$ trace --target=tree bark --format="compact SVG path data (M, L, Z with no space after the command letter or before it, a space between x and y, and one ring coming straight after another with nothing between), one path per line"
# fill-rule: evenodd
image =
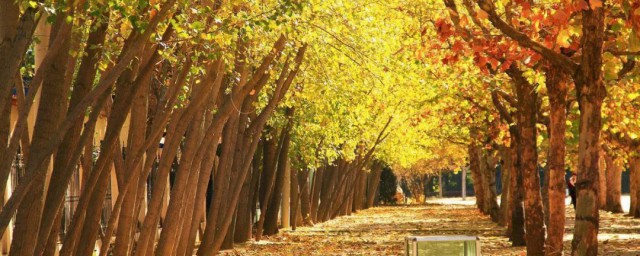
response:
M602 148L599 153L600 153L599 158L599 172L598 179L599 177L598 185L599 183L598 197L598 201L599 209L604 210L605 210L607 203L607 195L606 197L607 189L607 182L608 184L606 173L606 161L604 155L606 154Z
M485 198L484 193L485 193L484 188L482 176L480 169L481 162L479 158L479 152L478 146L473 143L469 147L468 151L469 157L470 170L472 175L474 192L476 199L476 205L481 212L486 213L484 207L485 203L484 202ZM472 137L476 137L473 134Z
M490 215L491 219L495 222L499 222L499 207L497 202L496 181L496 174L494 158L492 154L489 150L484 150L484 151L479 158L481 159L481 174L483 178L482 183L484 187L484 208L486 213Z
M565 157L566 151L565 147L566 115L566 97L568 89L568 79L564 73L558 68L552 66L546 70L546 85L548 92L550 104L550 124L549 128L550 144L548 159L549 178L548 179L548 216L547 255L562 255L563 251L563 241L565 225Z
M631 156L628 160L629 166L630 176L629 181L630 193L630 197L629 216L633 216L635 210L638 206L638 196L637 198L638 185L640 184L637 179L638 175L638 173L640 170L640 166L631 165L637 163L633 160Z
M300 189L298 183L298 174L299 172L297 168L292 168L290 178L290 199L291 197L290 206L290 221L292 230L296 230L297 226L297 215L299 214L298 209L300 205L299 191Z
M16 2L10 1L3 1L0 10L0 28L0 37L0 70L0 95L10 95L10 91L16 74L18 74L20 65L23 61L25 55L33 37L38 20L38 16L39 8L28 7L18 19L19 12L19 8ZM5 106L10 99L5 97L0 97L0 106ZM6 180L4 173L0 180L0 184L3 184L0 191L4 191ZM8 166L0 166L6 173L8 178Z
M281 144L279 148L277 164L277 175L274 186L274 192L269 205L272 206L266 213L266 217L264 233L266 235L273 235L278 233L278 220L282 196L282 192L284 188L284 184L285 176L289 163L290 131L293 125L292 120L294 113L294 108L288 108L284 116L289 119L287 126L283 130L281 134Z
M510 226L511 215L511 211L510 202L512 197L511 186L511 177L514 170L512 169L513 165L512 161L513 161L511 153L512 149L504 146L501 148L502 164L501 162L502 180L502 188L500 208L500 225L505 226Z
M323 222L327 220L327 216L331 206L331 194L333 190L333 186L336 181L339 170L338 166L326 166L324 177L322 181L322 185L320 195L320 203L318 207L318 214L317 218L316 223Z
M30 192L26 195L25 200L20 206L17 213L12 244L10 251L12 255L30 255L34 253L37 241L44 203L47 175L50 175L49 171L51 158L48 153L43 150L52 135L60 125L68 103L68 93L70 89L70 83L66 83L65 75L69 58L70 36L71 25L65 24L61 14L57 19L51 34L61 36L66 36L66 42L61 47L59 52L51 53L53 60L50 65L41 67L47 79L43 81L42 95L47 95L41 98L38 110L38 117L35 124L32 141L30 148L30 156L26 163L28 170L33 173L39 173L35 179ZM29 159L38 159L45 156L45 163L37 168L38 163Z
M310 199L310 194L308 178L309 174L309 170L305 169L298 174L299 193L299 214L295 215L297 219L298 215L302 216L303 225L308 226L313 226L313 222L310 216L310 206L311 208Z
M640 204L638 200L640 200L640 191L639 187L640 177L640 157L635 155L630 158L629 162L632 176L631 181L635 183L635 191L632 191L631 197L635 199L635 203L633 208L630 208L629 214L635 218L640 218Z
M313 181L311 197L311 203L310 207L311 213L311 219L315 224L318 220L319 206L319 202L324 181L324 174L327 166L321 166L316 170Z
M526 243L528 255L545 255L545 234L544 215L540 187L540 179L538 170L537 139L537 133L536 122L538 106L537 105L537 93L534 87L522 76L522 72L513 65L507 72L513 81L518 101L518 116L517 121L519 129L519 152L521 155L521 164L523 176L523 180L525 208Z
M575 230L572 245L572 255L598 255L598 244L597 237L599 226L598 198L599 152L600 133L602 125L601 109L603 100L606 96L606 89L603 79L602 64L603 66L602 56L604 37L604 8L598 7L593 9L589 8L582 11L582 58L579 70L574 77L580 111L578 172L576 186L577 200Z
M621 205L621 176L623 168L616 162L613 156L610 153L606 152L603 155L606 162L606 179L607 183L606 198L607 196L605 210L614 213L622 213L624 212Z
M378 189L380 182L380 177L382 172L383 166L380 161L374 161L372 165L371 170L369 173L367 181L368 182L367 187L367 199L365 208L369 208L373 207L376 195L377 195Z
M264 223L266 216L266 212L269 206L276 175L276 163L278 144L274 138L268 139L263 135L264 144L263 151L263 165L260 189L260 216L256 226L256 240L259 241L263 234Z
M281 217L281 226L283 229L287 229L291 227L291 219L290 217L291 213L291 209L290 207L292 199L291 198L291 166L288 162L286 169L284 177L283 190L282 195L280 219Z
M514 137L512 132L512 138L510 147L512 148L511 152L513 161L512 162L513 166L512 168L513 172L511 178L511 188L512 193L511 208L511 231L509 234L512 246L526 246L525 231L524 200L523 176L521 155L521 151L517 137L520 135ZM514 128L518 130L520 128Z

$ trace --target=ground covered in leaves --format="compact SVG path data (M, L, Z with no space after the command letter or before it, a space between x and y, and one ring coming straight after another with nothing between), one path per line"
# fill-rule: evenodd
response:
M404 255L404 237L411 235L465 235L480 236L482 255L524 255L524 247L511 247L508 239L503 236L505 228L491 222L489 218L480 214L470 201L456 202L439 200L425 205L407 206L379 207L359 212L351 216L342 217L310 227L301 227L294 231L284 229L276 236L269 237L262 241L236 245L236 249L225 251L221 255ZM600 255L640 255L640 219L633 219L620 214L601 213ZM567 209L567 234L565 238L565 252L569 252L575 217L573 209Z

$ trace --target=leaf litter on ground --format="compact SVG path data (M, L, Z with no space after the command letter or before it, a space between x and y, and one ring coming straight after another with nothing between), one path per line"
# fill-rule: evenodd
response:
M481 214L473 205L465 204L431 203L424 205L394 206L377 207L334 219L311 227L299 227L294 231L288 229L280 230L279 234L267 237L261 242L252 241L237 245L233 249L221 252L221 255L302 255L404 255L404 238L413 235L421 236L434 235L461 235L480 236L482 255L526 255L525 247L513 247L505 236L506 228L492 222L489 217ZM640 255L640 219L635 219L623 215L601 212L601 219L599 241L599 255ZM567 207L567 222L564 246L565 255L570 255L570 250L575 214L571 207Z

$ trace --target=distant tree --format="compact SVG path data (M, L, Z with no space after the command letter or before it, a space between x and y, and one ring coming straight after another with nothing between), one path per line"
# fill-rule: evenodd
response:
M397 178L391 169L387 167L388 168L384 168L381 175L379 191L379 201L387 204L396 203L394 197L396 193L397 183Z

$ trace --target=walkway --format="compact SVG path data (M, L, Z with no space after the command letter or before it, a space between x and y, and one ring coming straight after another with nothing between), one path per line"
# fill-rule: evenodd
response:
M483 255L524 255L524 247L512 248L507 239L502 236L506 229L491 222L489 218L480 215L473 205L472 201L461 201L454 199L434 201L427 205L418 206L379 207L360 212L351 216L346 216L311 227L304 227L294 231L287 230L278 235L259 242L252 242L242 245L237 245L234 250L226 251L221 255L404 255L403 238L409 235L475 235L481 237ZM640 255L640 220L602 212L600 255ZM567 232L572 232L574 220L573 208L567 211ZM566 235L565 240L565 249L570 247L571 235Z

